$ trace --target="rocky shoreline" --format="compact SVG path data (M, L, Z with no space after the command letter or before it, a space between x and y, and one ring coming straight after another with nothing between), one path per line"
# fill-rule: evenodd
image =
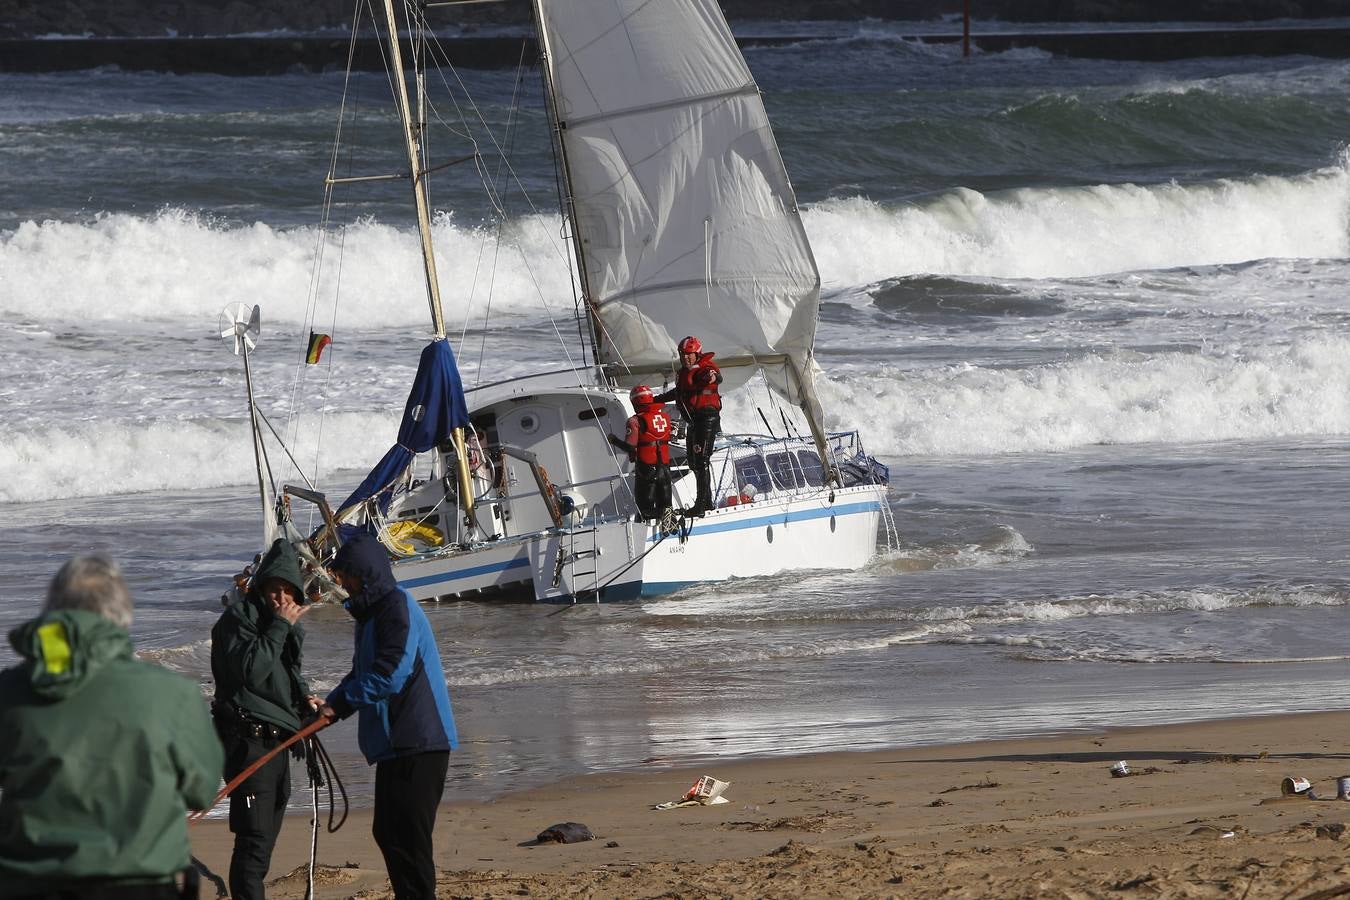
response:
M347 27L352 14L354 0L308 0L287 3L258 0L104 0L98 4L72 0L0 0L0 38L69 37L161 37L220 36L284 32L308 34ZM973 17L1011 22L1155 22L1176 21L1225 22L1320 18L1347 15L1343 0L1201 0L1181 13L1175 0L970 0ZM963 0L723 0L723 8L732 21L801 21L877 19L913 21L960 15ZM528 0L504 0L435 11L438 20L470 29L487 25L525 24L531 20Z

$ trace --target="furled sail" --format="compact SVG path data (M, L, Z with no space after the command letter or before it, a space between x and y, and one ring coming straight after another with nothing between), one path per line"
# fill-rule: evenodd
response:
M556 120L559 127L585 294L597 327L598 358L622 381L635 382L645 373L671 369L676 363L676 342L687 334L698 335L734 386L762 367L774 388L820 420L812 386L812 345L816 327L820 280L758 89L715 0L536 0Z
M369 498L374 497L382 510L387 509L391 497L387 489L401 478L417 453L424 452L451 438L453 430L470 424L462 383L453 352L447 340L438 338L423 348L401 422L397 442L376 465L357 488L339 507L336 517L341 521L349 520Z

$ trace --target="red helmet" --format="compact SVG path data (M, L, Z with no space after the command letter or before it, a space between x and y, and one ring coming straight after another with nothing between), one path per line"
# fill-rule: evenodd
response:
M700 340L696 337L691 335L686 337L679 342L678 347L679 354L684 354L688 353L699 354L702 352L702 346Z
M650 387L644 384L639 384L630 390L630 399L635 408L653 404L655 402L653 393Z

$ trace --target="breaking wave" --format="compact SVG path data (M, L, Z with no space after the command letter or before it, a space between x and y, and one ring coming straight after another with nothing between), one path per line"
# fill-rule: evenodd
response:
M980 455L1032 451L1052 451L1097 444L1186 443L1350 433L1350 410L1342 401L1350 390L1350 337L1324 337L1295 342L1291 345L1217 355L1177 352L1107 351L1061 362L1020 368L985 367L963 364L910 372L891 365L834 374L820 386L826 409L845 411L853 422L874 422L868 433L869 448L888 455Z
M104 421L10 430L0 439L0 502L27 502L154 491L208 488L250 483L256 476L247 422L241 419L164 420L141 422ZM398 411L391 414L330 414L324 422L324 470L369 468L388 448L398 430ZM307 463L315 459L314 445L303 442L292 450ZM318 430L306 422L301 435L314 435ZM277 452L272 465L284 465L284 458ZM283 477L285 470L276 470L277 477Z
M1344 159L1337 166L1290 177L1267 176L1193 184L1111 185L1023 189L987 194L959 188L916 203L887 206L862 198L824 201L804 213L826 288L866 285L898 276L921 274L1026 278L1067 277L1270 258L1337 258L1350 256L1350 172ZM175 208L147 217L108 213L88 222L29 221L0 237L0 313L29 322L129 319L210 321L230 302L260 303L268 320L298 324L330 306L335 281L325 281L311 296L310 277L319 244L314 228L237 227ZM566 244L555 216L530 216L513 220L500 241L489 227L462 225L445 213L434 224L449 321L481 316L490 303L493 312L544 318L549 311L570 318L573 305ZM369 220L349 227L342 238L340 276L344 299L338 316L345 327L420 325L426 318L418 243L404 230ZM335 237L322 250L331 262L340 250Z

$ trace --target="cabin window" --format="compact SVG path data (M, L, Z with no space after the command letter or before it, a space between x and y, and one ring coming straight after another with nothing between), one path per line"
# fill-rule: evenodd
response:
M753 485L757 492L763 493L773 490L772 481L764 461L761 457L755 455L740 458L735 460L735 467L738 486Z
M608 415L608 409L605 407L597 407L595 408L588 408L583 410L578 414L578 418L583 421L591 420Z
M797 451L797 459L800 466L801 474L806 484L812 486L823 486L825 482L825 470L816 451L806 450Z
M776 485L782 489L795 489L798 485L795 467L793 463L792 455L787 450L766 454L768 468Z

